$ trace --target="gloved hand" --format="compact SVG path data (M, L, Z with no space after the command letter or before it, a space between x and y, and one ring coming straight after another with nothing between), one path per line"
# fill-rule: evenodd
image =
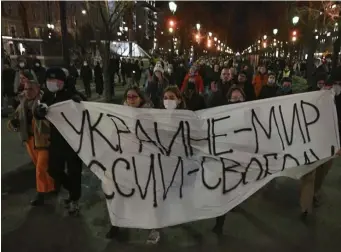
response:
M48 109L48 108L47 104L43 103L40 103L40 101L38 101L38 106L36 108L35 114L36 112L37 117L42 118L43 118L47 115Z
M77 95L73 95L75 96L71 96L73 97L71 98L74 102L79 103L82 101L81 97Z

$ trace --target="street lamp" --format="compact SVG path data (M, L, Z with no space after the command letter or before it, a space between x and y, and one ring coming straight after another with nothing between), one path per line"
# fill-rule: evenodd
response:
M201 27L200 23L197 23L196 25L196 29L199 31Z
M292 38L292 42L295 42L297 39L297 37L295 36L293 37Z
M177 7L177 6L175 2L171 1L170 3L169 1L169 8L170 10L173 14L173 16L176 11Z
M87 12L84 8L82 11L83 16L84 15L88 14L87 13Z
M172 20L170 20L169 24L172 28L174 25L174 21Z
M173 33L173 28L171 26L169 29L170 34L171 33Z
M52 29L52 30L56 27L52 24L47 24L47 28Z
M278 29L273 29L273 33L275 36L278 32Z
M293 26L294 25L296 25L299 21L299 17L298 16L294 16L292 19Z
M265 41L267 39L267 35L264 35L263 38Z
M214 41L217 41L217 37L214 37Z
M210 32L208 34L210 38L212 36L212 32Z

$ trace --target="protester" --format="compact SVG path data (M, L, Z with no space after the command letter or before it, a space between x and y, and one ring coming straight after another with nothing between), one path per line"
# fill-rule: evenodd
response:
M186 109L186 105L183 97L182 96L180 91L177 86L169 86L164 90L163 99L163 104L162 108L169 109L167 110L178 109ZM158 229L154 229L150 231L147 241L147 244L156 244L160 241L161 235L160 237L160 232Z
M209 98L208 99L208 107L213 107L225 105L228 103L227 96L226 98L227 93L232 85L230 76L230 72L228 68L223 68L221 72L220 80L217 82L212 84L211 88L212 92Z
M226 96L229 105L234 104L244 102L246 101L246 97L244 92L242 88L238 87L237 85L233 85L229 90ZM225 221L226 214L223 215L216 218L216 223L212 230L213 232L219 236L222 235L223 231L223 228Z
M138 86L133 86L126 89L126 90L124 94L124 100L123 105L138 108L151 108L153 107L151 103L152 102L147 101L147 99Z
M65 205L70 215L77 216L80 210L78 202L81 196L81 184L82 162L77 154L53 125L50 126L50 138L48 171L50 176L54 179L57 191L62 185L69 193L69 198L64 201ZM48 69L46 73L47 81L46 80L48 92L44 93L41 99L41 102L34 111L34 115L37 120L44 120L48 112L48 107L56 103L72 99L74 102L81 102L81 97L78 92L68 88L68 71L65 69L53 67ZM65 174L65 163L67 172Z
M170 85L176 85L175 74L174 75L173 65L169 64L166 72L165 73L165 77L168 81Z
M44 93L40 90L40 86L29 70L25 70L23 73L25 80L24 92L19 96L20 104L17 108L14 114L13 119L9 121L8 128L13 131L20 133L21 139L26 145L27 151L36 168L36 186L37 194L34 200L30 201L32 206L38 206L44 204L45 195L51 192L55 189L53 180L47 172L48 168L49 154L48 150L50 143L50 123L46 120L37 120L33 117L33 113Z
M204 88L203 81L202 77L200 76L196 67L192 66L190 69L188 74L186 75L181 87L181 92L183 92L185 90L188 83L189 82L194 82L195 84L196 89L199 94L201 94L204 92Z
M261 90L263 86L267 84L268 75L267 74L266 67L263 65L259 67L259 71L255 76L252 82L252 84L253 84L256 96L256 98L258 98Z
M278 90L278 88L276 84L276 76L274 72L273 73L269 73L268 76L267 84L264 86L262 88L259 96L258 99L265 99L269 98L276 97Z
M155 108L160 108L161 106L160 102L160 98L162 94L164 89L169 85L168 80L164 78L164 69L163 69L161 64L157 63L154 68L153 71L154 73L151 79L151 80L148 81L147 88L146 92L149 97Z
M85 60L81 69L80 75L84 85L85 91L87 98L90 98L91 96L91 88L90 84L93 79L92 72L92 70L88 64L87 60L86 62Z
M203 96L198 93L195 87L195 83L193 82L188 82L186 89L183 94L186 106L187 106L187 109L194 111L204 109L206 108L206 104Z
M250 80L246 77L248 76L246 72L242 71L238 73L238 87L242 89L244 92L246 96L246 101L251 101L255 100L255 92Z
M175 75L175 83L179 88L180 89L184 79L185 79L186 75L186 71L187 72L185 67L183 63L180 63L178 68L176 68Z
M69 77L70 78L69 83L70 81L69 85L71 85L76 86L77 79L79 76L78 70L77 69L74 63L75 62L70 62L70 66L68 67Z
M103 93L103 75L102 68L99 62L97 62L95 67L94 70L95 82L96 88L96 92L100 98Z
M280 96L293 94L292 87L292 80L289 78L285 77L281 80L280 85L277 92L277 96Z
M293 74L293 71L291 71L288 64L287 63L285 67L279 76L279 81L280 81L284 78L292 78Z

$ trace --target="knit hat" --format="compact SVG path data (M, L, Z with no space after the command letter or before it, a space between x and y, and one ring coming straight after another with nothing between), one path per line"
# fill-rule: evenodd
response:
M158 72L164 73L164 70L161 64L158 62L155 66L153 72L160 71Z
M66 68L55 67L51 67L53 68L49 68L46 72L46 79L56 79L64 82L65 83L69 75L68 70L64 69Z

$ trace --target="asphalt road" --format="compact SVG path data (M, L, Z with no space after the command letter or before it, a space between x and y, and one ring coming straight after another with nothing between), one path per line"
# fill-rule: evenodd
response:
M276 183L265 187L240 205L237 211L228 213L224 229L224 235L220 240L210 231L214 223L212 219L166 228L162 232L161 243L156 246L144 244L149 232L145 230L131 230L130 242L120 243L114 240L109 242L104 237L110 225L105 203L98 179L85 167L83 173L82 215L77 218L72 218L66 215L59 203L60 198L50 199L45 207L31 208L28 203L35 193L34 186L34 167L26 167L25 172L15 173L2 182L2 252L73 252L80 251L85 252L134 251L204 251L253 252L257 251L266 252L300 252L304 251L315 252L339 252L341 247L341 192L340 188L341 180L341 160L337 159L323 186L323 203L305 224L299 217L300 209L298 204L299 188L298 181L285 178L276 179Z

